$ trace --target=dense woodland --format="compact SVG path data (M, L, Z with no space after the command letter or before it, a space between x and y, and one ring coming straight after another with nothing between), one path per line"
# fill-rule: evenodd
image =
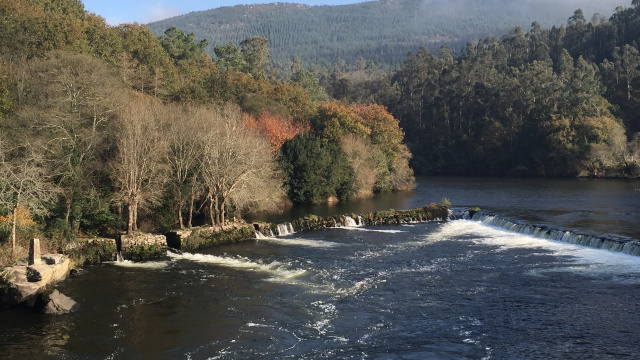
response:
M587 21L582 11L577 9L564 25L545 30L535 21L528 32L518 27L501 39L493 37L469 41L458 55L445 45L434 54L424 47L409 55L401 68L378 79L366 79L366 70L357 75L335 72L323 77L322 82L331 96L361 103L375 102L386 106L395 117L401 119L401 126L406 133L406 141L414 156L412 164L417 173L426 174L622 177L640 176L640 56L638 50L640 35L640 2L635 0L630 8L618 7L614 15L607 19L602 17Z
M583 0L578 2L567 0L522 0L518 1L488 0L379 0L339 6L313 6L276 2L272 4L226 7L191 13L149 24L150 31L160 37L167 28L176 27L188 33L195 33L198 40L206 39L209 44L209 53L213 56L213 47L230 43L237 44L248 37L259 36L269 40L270 51L276 64L284 67L292 58L299 58L304 64L330 67L339 57L349 65L362 58L382 69L396 68L401 65L409 51L416 51L421 45L434 52L444 44L457 51L464 46L469 39L485 37L491 35L502 36L515 26L527 27L536 20L546 27L562 24L575 9L577 2L587 14L602 13L608 18L615 7L621 4L615 0Z
M316 76L299 68L289 80L275 80L266 39L252 36L240 44L217 48L220 55L214 62L205 52L207 41L196 41L194 35L172 28L157 38L142 24L124 24L112 28L100 17L87 12L79 0L2 0L0 8L0 262L7 263L24 254L27 239L32 236L45 237L50 251L62 250L79 236L113 235L123 231L161 231L194 225L196 221L221 226L249 211L275 210L287 202L324 202L331 198L342 200L413 187L413 173L408 164L410 156L397 121L383 106L331 102Z

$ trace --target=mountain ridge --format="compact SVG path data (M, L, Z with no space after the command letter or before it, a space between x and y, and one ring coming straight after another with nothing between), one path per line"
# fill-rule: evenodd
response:
M493 35L501 37L518 25L526 30L535 21L546 27L565 23L575 10L573 1L561 2L548 0L515 2L504 0L492 0L480 3L472 0L379 0L345 5L311 5L277 2L269 4L240 5L195 12L148 24L149 29L158 37L172 25L194 35L200 40L205 38L210 44L209 53L215 45L224 45L230 42L237 44L248 37L259 36L268 38L270 51L276 63L285 63L296 56L306 63L328 66L336 62L339 57L351 63L360 57L393 67L404 61L408 52L417 52L422 45L434 51L445 43L456 50L461 48L467 41ZM586 2L583 10L589 19L592 12L610 12L616 0L608 0L595 4Z

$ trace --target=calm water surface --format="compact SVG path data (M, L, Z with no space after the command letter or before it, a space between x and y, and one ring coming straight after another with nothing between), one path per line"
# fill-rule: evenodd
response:
M0 358L15 359L469 359L639 359L640 355L640 258L632 256L537 239L489 227L469 219L404 226L332 229L219 247L202 254L172 255L162 262L107 264L89 267L87 273L61 283L57 289L81 304L80 312L56 317L41 316L20 308L0 313ZM623 181L529 180L422 178L416 191L328 208L300 209L279 216L284 218L306 212L318 214L364 212L392 208L412 208L447 197L456 208L475 206L506 217L571 230L639 238L640 210L640 183Z

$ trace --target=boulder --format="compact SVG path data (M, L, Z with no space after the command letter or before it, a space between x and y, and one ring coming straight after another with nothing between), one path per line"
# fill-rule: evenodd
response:
M52 315L60 315L76 311L78 307L76 302L67 296L56 290L51 291L53 292L40 294L37 298L34 305L34 311L40 313Z
M58 282L66 278L70 270L70 261L66 256L55 254L42 256L47 259L42 264L29 266L23 265L17 265L6 269L6 280L0 281L0 309L16 305L20 303L33 301L37 296L53 286ZM56 262L52 265L47 265L47 262Z

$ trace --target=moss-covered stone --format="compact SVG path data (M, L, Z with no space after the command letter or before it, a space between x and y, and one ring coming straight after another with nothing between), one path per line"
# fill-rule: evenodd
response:
M195 231L181 241L180 250L190 252L201 250L218 245L234 243L255 238L255 228L252 226L245 226L243 227L234 229L215 231L210 233L199 231Z
M117 248L115 239L79 239L75 245L69 249L66 253L72 260L76 264L94 264L109 261L115 261L117 258Z

